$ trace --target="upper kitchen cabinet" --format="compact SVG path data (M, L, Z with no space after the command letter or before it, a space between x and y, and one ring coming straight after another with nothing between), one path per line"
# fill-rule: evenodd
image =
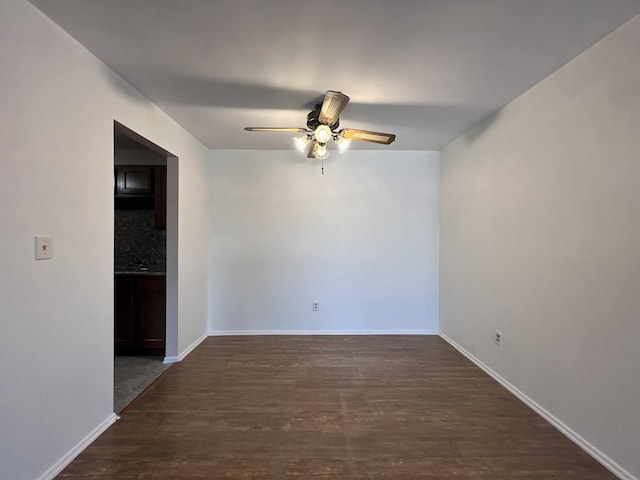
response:
M117 165L114 172L115 178L115 209L154 210L155 229L166 230L166 194L167 172L166 166L158 165L153 166L145 165Z
M128 165L116 167L116 196L148 196L153 194L153 169L149 166L139 166Z

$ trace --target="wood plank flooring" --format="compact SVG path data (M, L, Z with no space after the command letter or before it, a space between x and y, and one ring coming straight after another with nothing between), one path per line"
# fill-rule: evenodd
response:
M341 480L369 479L590 480L615 478L589 456L437 336L244 336L208 338L182 362L171 367L163 376L123 411L122 418L99 438L56 478L63 479L146 479Z

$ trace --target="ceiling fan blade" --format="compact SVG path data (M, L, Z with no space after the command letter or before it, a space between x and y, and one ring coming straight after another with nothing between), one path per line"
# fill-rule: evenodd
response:
M387 145L391 143L395 140L396 136L393 134L360 130L352 129L343 129L338 133L348 140L362 141L375 143Z
M341 92L333 91L327 91L324 98L320 111L319 118L320 122L327 125L332 125L337 122L341 113L347 105L350 99L351 98Z
M244 130L254 132L258 131L267 132L286 132L293 133L304 132L307 130L303 128L290 127L245 127Z
M314 140L310 143L309 149L307 153L307 158L315 158L314 154L314 150L316 145L318 142Z

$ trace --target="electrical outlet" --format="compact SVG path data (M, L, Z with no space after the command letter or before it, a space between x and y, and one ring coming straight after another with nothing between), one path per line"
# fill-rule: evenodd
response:
M312 310L315 311L319 311L319 302L317 301L313 301L312 304Z
M501 346L502 337L502 333L500 331L496 330L495 333L495 337L494 342L497 346Z

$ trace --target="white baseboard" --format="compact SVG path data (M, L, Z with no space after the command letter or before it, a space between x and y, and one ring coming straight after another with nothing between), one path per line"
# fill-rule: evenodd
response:
M352 330L337 331L316 330L240 330L236 331L210 331L208 336L247 336L286 335L375 335L437 335L440 333L435 330Z
M67 466L85 449L116 421L116 414L112 413L92 431L66 454L44 473L38 480L52 480Z
M119 418L113 413L99 425L65 455L44 473L38 480L50 480L54 478L68 465L85 449ZM163 363L167 364L181 361L194 349L210 335L206 332L194 342L177 357L165 357Z
M445 340L457 350L480 368L515 396L550 423L557 429L621 480L640 480L618 464L605 454L536 402L464 348L442 332L438 335Z
M197 339L178 356L176 358L175 356L165 357L163 361L164 364L169 364L179 362L181 361L203 341L211 334L205 332L202 336Z

